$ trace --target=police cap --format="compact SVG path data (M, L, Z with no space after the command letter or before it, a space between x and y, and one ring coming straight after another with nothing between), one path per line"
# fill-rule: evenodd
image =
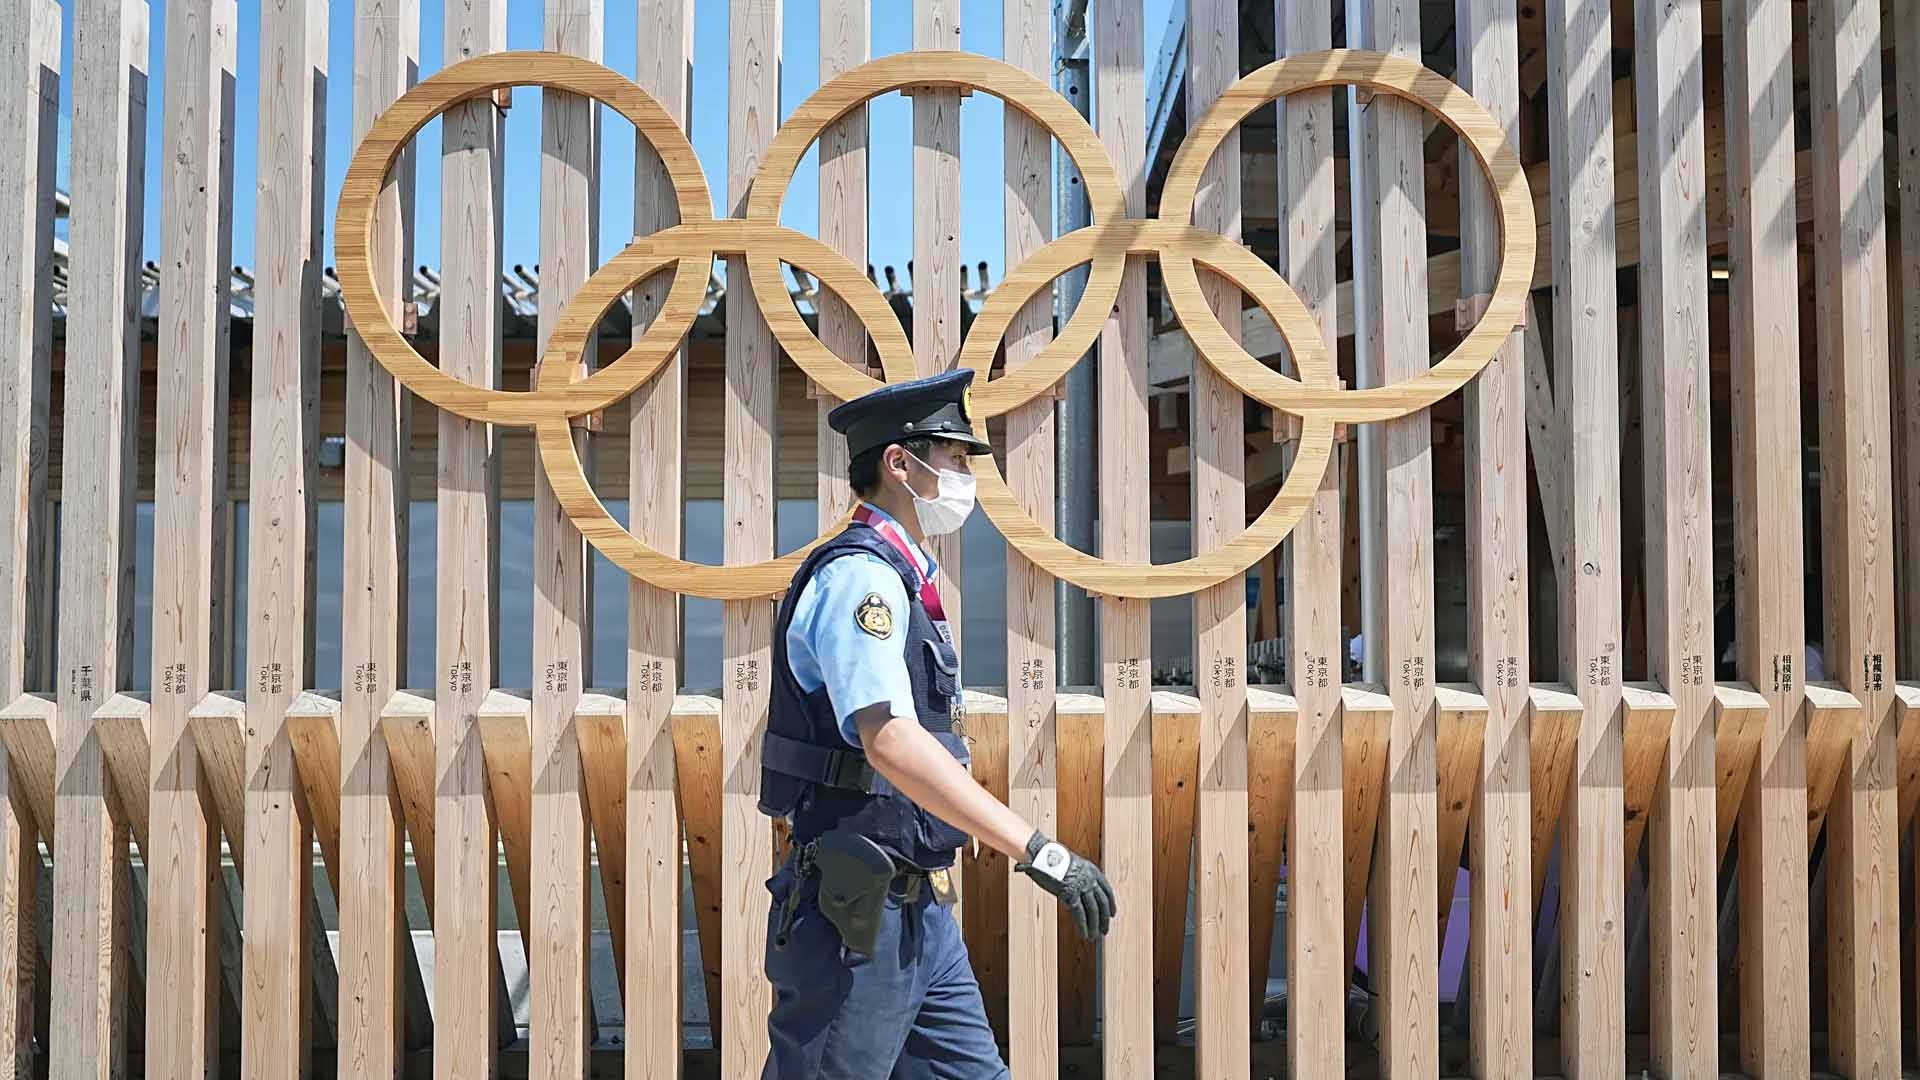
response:
M974 433L970 413L970 386L975 373L971 368L960 368L938 375L885 386L835 408L828 415L829 426L846 437L850 460L891 444L919 438L940 438L963 444L967 454L991 453L991 447Z

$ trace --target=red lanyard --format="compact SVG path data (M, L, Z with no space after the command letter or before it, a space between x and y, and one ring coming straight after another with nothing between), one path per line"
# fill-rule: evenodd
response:
M944 631L946 619L937 587L933 578L920 569L920 559L895 522L888 516L863 503L854 511L853 520L873 528L913 566L920 581L920 599L932 621Z

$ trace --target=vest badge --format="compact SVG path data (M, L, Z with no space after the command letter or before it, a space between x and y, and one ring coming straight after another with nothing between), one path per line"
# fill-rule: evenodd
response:
M867 594L858 607L855 614L855 621L861 630L877 638L885 639L891 637L893 629L893 616L889 604L876 592Z

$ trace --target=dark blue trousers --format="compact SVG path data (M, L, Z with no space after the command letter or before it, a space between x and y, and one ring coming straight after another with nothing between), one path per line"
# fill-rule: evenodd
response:
M775 947L783 907L795 885L791 860L767 884L773 897L764 970L776 994L769 1022L771 1048L761 1080L999 1080L1008 1076L984 1014L982 999L952 910L936 904L924 886L911 901L896 892L889 896L874 957L867 957L844 950L837 929L821 915L814 901L818 881L806 881L784 949Z

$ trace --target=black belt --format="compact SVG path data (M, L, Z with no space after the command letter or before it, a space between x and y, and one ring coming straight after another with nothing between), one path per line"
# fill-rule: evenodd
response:
M762 766L780 773L816 784L868 794L891 790L859 750L832 748L767 732L763 746Z

